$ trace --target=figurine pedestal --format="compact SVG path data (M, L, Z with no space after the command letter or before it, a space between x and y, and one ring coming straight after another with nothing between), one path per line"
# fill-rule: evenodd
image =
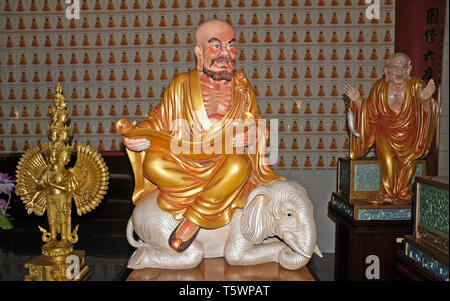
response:
M374 262L368 257L372 255L378 256L379 264L379 280L387 281L400 280L395 270L395 255L396 251L401 249L401 237L412 232L412 224L411 219L405 220L382 220L378 219L366 220L359 220L348 214L354 211L347 211L330 202L328 206L328 212L330 216L334 221L336 225L335 238L335 281L352 281L375 280L366 278L366 271ZM365 210L373 210L371 216L382 218L384 213L376 211L382 206L376 206L372 205L373 208L365 208Z
M46 256L42 255L33 259L25 264L25 268L29 269L29 275L25 275L25 281L69 281L73 280L78 281L85 281L90 276L91 272L84 259L85 251L77 250L67 256L75 255L79 260L69 260L66 264L66 260L60 261L55 261L50 259ZM79 276L74 279L70 279L78 270ZM69 278L65 275L70 274ZM69 273L65 273L69 270Z
M328 206L328 214L334 221L336 225L335 238L335 280L400 280L400 276L395 271L395 254L400 248L404 236L412 233L412 205L376 205L370 203L366 200L377 196L380 189L380 171L378 161L374 159L363 159L351 160L347 158L339 158L338 162L337 185L336 193L332 193L331 200ZM414 177L425 175L426 161L420 160L417 165Z
M308 268L306 266L298 270L288 270L283 268L277 263L267 263L250 266L232 266L226 263L225 258L212 258L205 259L196 267L191 269L175 270L149 268L138 270L132 270L125 281L316 281Z

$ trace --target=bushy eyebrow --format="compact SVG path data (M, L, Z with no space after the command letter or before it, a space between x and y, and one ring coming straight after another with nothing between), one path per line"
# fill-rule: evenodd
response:
M212 42L216 41L220 43L222 43L220 40L214 37L210 38L208 41L208 43L212 43Z
M220 43L222 43L222 41L217 38L213 37L209 39L208 42L208 43L212 43L212 42L216 41ZM235 42L236 42L236 40L234 37L232 40L228 41L228 44Z

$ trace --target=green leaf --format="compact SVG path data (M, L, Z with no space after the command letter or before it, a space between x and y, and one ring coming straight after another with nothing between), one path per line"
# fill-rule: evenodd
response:
M12 224L5 215L0 214L0 228L6 230L14 229Z

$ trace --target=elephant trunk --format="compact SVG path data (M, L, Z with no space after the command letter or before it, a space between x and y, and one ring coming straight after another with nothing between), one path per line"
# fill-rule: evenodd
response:
M300 232L293 233L289 235L285 235L284 240L291 249L297 253L307 258L311 258L312 254L313 254L316 247L316 231L315 227L314 222L305 229Z
M322 257L322 255L319 250L316 244L316 229L314 221L309 220L305 225L308 225L299 232L289 232L284 234L283 237L284 242L288 245L293 252L286 251L286 256L283 256L283 261L279 263L283 266L289 267L291 269L297 269L302 267L307 264L311 257L314 252L319 256Z
M304 247L302 248L298 242L294 241L286 241L286 242L291 249L296 253L308 259L310 259L312 255L312 252L309 252L309 249Z

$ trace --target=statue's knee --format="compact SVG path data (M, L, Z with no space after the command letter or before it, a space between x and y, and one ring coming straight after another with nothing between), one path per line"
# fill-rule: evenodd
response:
M143 163L144 173L145 177L152 182L156 181L164 174L163 169L163 162L165 154L161 152L155 151L149 151L151 152L147 152Z
M225 160L227 160L226 165L227 166L230 173L228 174L231 176L246 179L251 169L249 160L247 156L241 155L231 155Z

